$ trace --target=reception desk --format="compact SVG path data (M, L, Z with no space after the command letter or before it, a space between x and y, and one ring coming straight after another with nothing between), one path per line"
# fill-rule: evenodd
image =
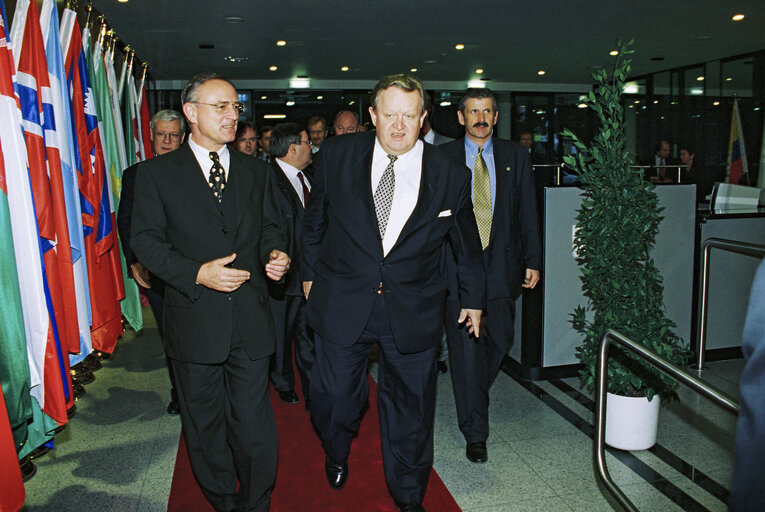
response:
M571 325L571 314L578 305L586 306L573 246L576 212L581 202L581 190L573 187L548 187L544 189L542 210L543 250L542 280L536 290L525 290L516 303L515 341L506 360L505 369L526 378L539 379L576 374L578 361L574 350L584 339ZM661 205L664 209L655 246L651 255L664 278L664 299L668 316L677 326L674 332L687 342L691 339L693 320L694 259L696 250L696 198L695 185L673 185L657 187L656 191Z

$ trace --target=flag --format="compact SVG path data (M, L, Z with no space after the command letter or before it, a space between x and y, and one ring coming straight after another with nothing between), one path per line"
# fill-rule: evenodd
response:
M743 174L748 173L748 169L743 135L740 115L737 100L737 98L734 98L728 153L728 165L727 182L733 184L739 184L740 179Z
M0 4L2 15L0 19L0 118L6 120L0 128L0 341L0 380L5 398L4 406L0 408L0 419L7 412L7 419L14 434L14 443L17 447L27 439L27 423L32 417L32 406L30 394L31 381L27 353L26 337L16 257L14 249L8 197L8 188L6 178L6 158L10 172L21 176L26 175L25 150L22 137L18 105L13 88L13 58L6 44L4 4ZM15 460L16 453L14 447L13 454ZM0 501L0 510L4 509Z
M113 351L118 337L122 332L121 312L119 302L124 295L120 271L115 264L113 249L116 244L108 177L98 119L99 104L91 83L91 74L93 66L89 31L85 30L80 34L75 12L65 8L64 14L73 19L67 22L67 27L72 27L66 60L68 80L73 88L71 94L78 141L82 138L81 159L84 175L78 175L80 187L91 302L92 320L91 336L94 349L109 353ZM80 42L73 41L80 36Z
M71 330L70 309L65 306L70 294L74 300L71 254L62 189L60 163L57 148L45 142L45 132L56 129L50 97L51 93L39 19L36 3L29 0L18 0L12 30L12 46L17 67L17 90L19 94L34 208L39 234L38 240L42 257L43 285L49 320L44 353L36 353L35 357L44 357L43 376L44 400L40 403L42 411L62 425L67 422L67 399L73 400L68 364L68 357L64 357L64 348L69 346L71 333L78 338L77 329Z
M20 510L24 503L25 499L25 491L16 451L14 444L8 417L5 412L6 406L2 393L0 396L0 464L3 468L3 477L0 481L0 511L15 511Z
M146 90L144 81L142 79L138 101L140 104L139 110L140 114L140 122L142 143L144 154L144 159L149 159L153 157L153 148L152 150L150 123L151 117L149 111Z

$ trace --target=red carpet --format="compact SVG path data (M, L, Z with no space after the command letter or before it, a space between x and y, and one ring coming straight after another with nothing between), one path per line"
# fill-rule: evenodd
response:
M312 511L333 512L360 511L393 512L397 511L387 490L384 478L382 462L376 384L370 376L370 406L361 423L359 434L353 442L349 459L349 478L343 490L334 492L328 485L324 473L324 452L310 422L309 412L305 410L303 401L293 405L283 404L272 387L271 398L277 422L279 438L279 452L277 478L271 501L271 512L295 512ZM181 435L167 511L178 512L202 512L213 511L198 486L191 470L183 435ZM429 512L460 512L459 507L435 471L432 471L423 505Z

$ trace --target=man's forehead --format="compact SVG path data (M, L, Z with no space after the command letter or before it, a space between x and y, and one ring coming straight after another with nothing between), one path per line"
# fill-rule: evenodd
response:
M465 106L468 110L476 108L489 108L493 110L493 102L491 98L470 98L466 100Z
M179 119L173 120L164 120L158 119L155 123L155 130L162 129L175 129L180 130L181 125L181 121Z
M231 84L226 81L218 79L211 79L199 86L198 92L199 96L217 100L230 101L237 101L238 97L235 89Z

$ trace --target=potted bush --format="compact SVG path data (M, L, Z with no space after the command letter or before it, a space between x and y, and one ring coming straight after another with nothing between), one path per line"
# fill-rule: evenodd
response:
M661 210L652 184L644 180L641 172L630 169L632 159L625 146L624 113L621 98L626 77L630 70L630 43L620 44L611 74L603 68L592 75L597 85L585 102L596 114L600 122L598 133L590 144L586 144L568 129L562 134L571 138L578 151L578 155L564 157L566 164L577 170L582 184L583 198L578 214L574 242L577 252L584 292L587 299L586 307L578 306L572 315L572 325L585 336L582 345L577 348L577 355L583 366L580 376L585 387L594 393L599 343L606 329L612 328L641 343L670 362L681 365L686 361L688 352L681 339L673 333L674 323L664 315L662 276L650 256L658 230ZM676 398L676 382L623 351L616 350L609 357L606 443L622 449L646 449L654 444L660 399ZM653 431L636 445L629 445L613 437L618 435L614 420L625 420L625 411L615 402L618 395L643 404L656 419L652 419ZM639 429L633 425L628 428L636 433Z

